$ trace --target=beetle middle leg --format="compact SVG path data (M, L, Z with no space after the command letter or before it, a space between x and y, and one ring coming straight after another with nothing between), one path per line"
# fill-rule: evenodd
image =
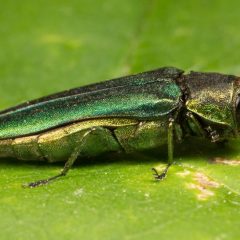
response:
M161 180L165 178L167 174L169 168L173 163L173 158L174 142L174 138L173 140L174 134L174 119L170 118L172 119L169 119L168 130L168 139L167 137L168 143L168 163L165 169L160 173L159 174L155 167L151 169L154 171L154 176L156 180Z

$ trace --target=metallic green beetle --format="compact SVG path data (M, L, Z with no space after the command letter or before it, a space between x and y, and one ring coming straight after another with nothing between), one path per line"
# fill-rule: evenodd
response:
M173 161L173 149L174 141L183 139L187 135L193 135L209 139L213 142L218 142L237 135L240 116L239 96L240 92L240 79L234 76L215 73L207 73L191 72L185 75L182 70L171 67L166 67L155 70L107 81L78 88L34 100L0 112L0 157L12 157L22 160L36 160L52 162L65 161L65 166L59 175L50 178L29 183L29 188L45 184L52 180L65 175L78 157L96 156L105 152L116 151L129 152L159 147L164 144L168 144L168 164L165 170L160 174L153 168L156 179L163 179Z

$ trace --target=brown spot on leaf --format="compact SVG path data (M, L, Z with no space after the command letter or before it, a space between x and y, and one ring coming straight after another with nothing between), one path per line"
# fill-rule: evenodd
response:
M186 186L190 189L194 189L198 191L197 198L200 200L207 200L209 197L214 196L214 192L213 190L220 187L220 184L208 178L205 174L199 172L195 173L193 177L194 183L191 183Z
M240 160L231 160L219 157L215 157L217 158L212 159L211 163L212 161L212 163L221 164L229 165L234 166L240 165Z
M199 193L197 195L198 199L201 200L206 200L208 197L213 196L214 196L214 192L210 190L205 188L204 186L192 183L188 185L189 189L195 189L199 190Z

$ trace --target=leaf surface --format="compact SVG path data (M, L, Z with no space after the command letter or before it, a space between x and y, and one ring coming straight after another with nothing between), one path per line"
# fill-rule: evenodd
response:
M224 148L210 144L204 140L189 139L175 149L175 157L177 164L170 168L167 178L161 182L155 182L152 177L151 167L164 168L166 157L166 147L153 152L124 155L112 155L77 164L67 177L47 186L34 189L22 189L21 184L57 174L62 166L36 163L26 163L12 159L1 159L0 164L0 213L1 239L164 239L239 239L240 233L238 224L240 216L240 154L238 141L230 141ZM0 13L0 82L1 110L27 100L90 83L165 66L174 66L186 70L223 72L239 75L240 19L238 1L167 1L145 0L69 1L17 1L12 0L1 3Z

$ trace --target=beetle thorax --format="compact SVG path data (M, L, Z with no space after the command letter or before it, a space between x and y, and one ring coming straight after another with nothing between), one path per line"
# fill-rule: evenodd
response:
M229 75L225 75L216 73L204 73L192 72L189 74L184 76L184 81L186 85L188 92L188 96L185 104L187 111L193 113L197 120L204 130L211 138L214 141L219 138L220 139L231 136L236 131L235 104L234 94L235 90L235 81L237 77Z

